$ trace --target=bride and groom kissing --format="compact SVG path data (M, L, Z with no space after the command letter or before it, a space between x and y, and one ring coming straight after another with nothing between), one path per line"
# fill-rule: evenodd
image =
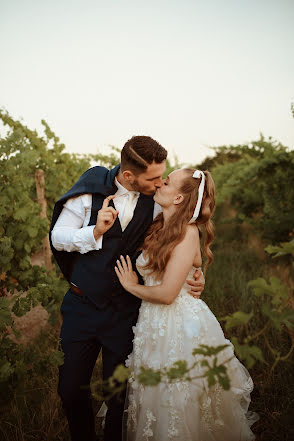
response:
M96 360L102 349L103 379L108 380L118 364L125 363L133 369L134 376L130 379L126 401L113 397L108 402L104 434L105 441L138 440L163 441L167 440L230 441L255 439L246 416L253 384L247 371L234 356L232 347L225 338L218 322L205 303L199 298L204 286L204 277L198 269L202 264L199 229L201 225L205 234L204 251L207 258L206 267L212 260L211 243L213 239L212 216L215 203L214 184L209 172L189 169L176 170L163 180L167 151L158 143L148 136L134 136L124 146L121 153L121 163L111 170L97 166L86 171L76 183L55 205L50 232L51 247L60 269L70 285L61 305L63 320L60 337L65 362L60 368L58 389L68 421L72 441L97 441L89 384ZM211 345L228 344L227 353L231 361L227 367L232 386L229 392L216 387L208 389L203 379L200 384L184 384L160 385L153 389L137 384L135 375L140 366L163 368L180 359L190 360L193 348L201 343ZM126 422L122 424L124 413Z

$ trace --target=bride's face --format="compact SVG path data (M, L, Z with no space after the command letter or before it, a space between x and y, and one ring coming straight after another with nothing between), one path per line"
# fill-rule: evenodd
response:
M184 175L184 170L176 170L171 172L163 182L163 185L159 188L157 190L154 196L154 200L160 205L164 208L168 208L172 205L176 205L180 203L183 199L183 197L180 191L181 186Z

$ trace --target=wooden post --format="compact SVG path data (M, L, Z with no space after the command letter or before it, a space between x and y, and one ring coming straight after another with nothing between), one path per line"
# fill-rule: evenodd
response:
M37 169L35 172L36 191L37 195L37 201L41 207L40 217L46 219L47 219L47 201L45 195L45 175L43 169ZM45 267L50 270L54 268L51 259L51 253L48 234L43 239L43 244L42 248Z

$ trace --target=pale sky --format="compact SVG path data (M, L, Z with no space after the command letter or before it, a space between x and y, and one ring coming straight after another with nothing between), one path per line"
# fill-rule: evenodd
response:
M14 118L21 118L31 128L40 128L40 119L45 119L71 152L90 153L105 151L107 145L112 144L121 147L132 135L150 135L183 161L194 163L213 153L205 146L243 143L257 139L260 132L294 148L294 120L289 107L294 98L294 0L288 0L144 0L49 0L0 0L0 107L4 107Z

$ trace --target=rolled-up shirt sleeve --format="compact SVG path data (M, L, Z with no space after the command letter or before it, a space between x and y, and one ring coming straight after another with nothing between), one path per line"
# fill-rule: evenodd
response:
M95 250L102 249L103 235L97 240L95 240L93 232L95 225L87 226L90 219L92 200L92 194L85 194L83 195L69 199L65 204L52 231L51 237L54 248L59 251L64 251L71 252L76 251L82 254Z

